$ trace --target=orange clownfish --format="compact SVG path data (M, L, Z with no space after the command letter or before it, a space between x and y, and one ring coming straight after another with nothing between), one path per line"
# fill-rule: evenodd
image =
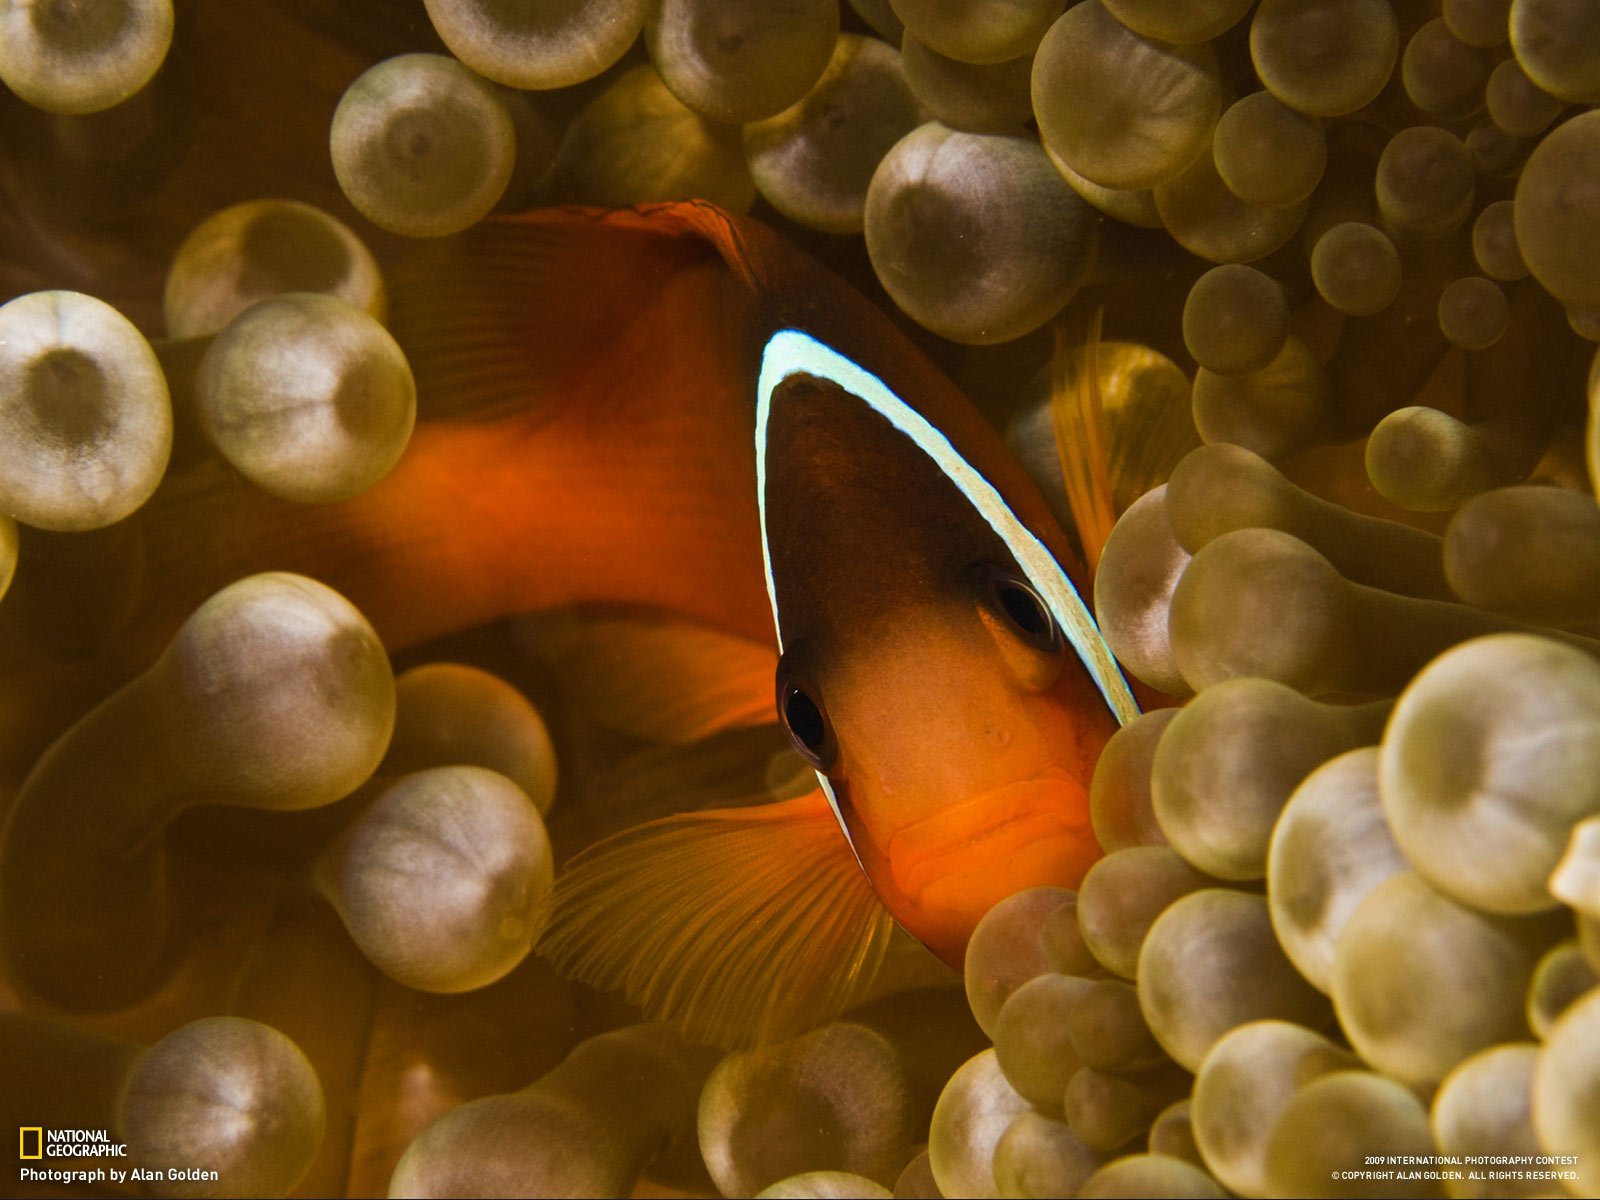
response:
M544 952L581 979L613 988L717 1041L792 1028L839 1009L884 949L891 918L957 968L976 920L999 898L1035 884L1075 885L1100 852L1088 822L1087 779L1105 741L1138 708L1066 569L1072 555L1048 507L992 428L889 320L837 278L759 224L693 202L635 211L558 210L487 222L460 238L428 247L393 273L393 328L414 364L425 411L454 404L461 414L422 422L394 474L354 501L318 508L292 507L244 488L211 464L173 483L146 523L164 614L146 614L152 641L212 588L254 569L300 569L345 592L395 649L504 615L577 602L645 605L740 638L748 647L720 694L747 721L779 718L818 786L794 800L673 816L633 828L582 853L562 876Z

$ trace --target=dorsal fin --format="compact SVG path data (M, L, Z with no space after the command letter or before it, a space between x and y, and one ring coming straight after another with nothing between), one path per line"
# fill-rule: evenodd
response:
M578 379L614 350L621 331L644 314L659 316L651 302L679 273L699 262L718 262L746 289L755 285L738 230L725 212L700 202L635 210L561 208L489 218L458 236L419 243L388 271L391 330L404 349L417 379L421 414L497 413L541 394L558 398L582 389Z
M820 788L790 801L669 817L624 832L579 855L557 880L554 915L540 948L564 973L597 987L622 991L652 1017L676 1022L690 1038L722 1045L743 1045L791 1035L845 1010L875 976L893 924L855 862Z
M759 352L759 317L718 244L686 222L575 209L487 221L462 236L424 245L390 272L392 325L417 376L422 420L391 475L349 501L309 507L271 499L216 462L170 478L137 518L147 539L150 578L159 579L125 639L133 658L152 657L194 605L227 581L264 569L290 569L322 579L357 603L393 649L500 617L574 602L657 606L760 639L771 634L761 579L749 434L751 356Z

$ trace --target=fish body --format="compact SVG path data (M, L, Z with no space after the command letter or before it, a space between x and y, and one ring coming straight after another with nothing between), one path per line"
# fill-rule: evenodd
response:
M771 696L797 750L817 769L818 789L793 801L655 821L587 852L563 878L546 950L580 977L617 987L717 1041L780 1030L839 1006L882 949L890 915L954 966L978 917L1005 894L1036 884L1074 886L1099 852L1088 822L1087 783L1101 745L1136 708L1065 567L1074 557L1044 501L988 423L890 321L841 281L760 225L699 203L619 211L559 210L494 221L424 252L392 273L393 328L416 369L423 408L452 412L421 423L395 473L368 493L338 505L298 509L251 491L211 464L174 483L144 519L152 566L166 584L138 628L151 645L214 587L257 569L302 570L346 592L395 649L502 616L570 603L645 605L750 641L744 683Z

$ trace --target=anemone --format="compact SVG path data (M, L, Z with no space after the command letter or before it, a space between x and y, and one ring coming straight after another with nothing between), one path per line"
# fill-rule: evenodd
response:
M292 291L264 300L232 320L212 342L199 372L198 416L200 427L216 450L245 477L271 495L301 503L327 503L347 499L376 484L396 465L409 440L416 416L416 387L411 370L397 343L375 319L337 296Z
M0 455L0 511L20 522L49 530L77 531L101 528L128 516L153 494L165 471L172 446L173 422L169 388L152 347L128 319L104 301L77 292L45 291L19 296L0 307L0 428L5 446Z
M330 149L335 175L347 199L379 228L413 237L434 237L459 232L488 214L503 196L516 165L516 130L505 103L490 84L451 57L427 54L409 54L391 58L369 69L353 82L341 98L330 128Z

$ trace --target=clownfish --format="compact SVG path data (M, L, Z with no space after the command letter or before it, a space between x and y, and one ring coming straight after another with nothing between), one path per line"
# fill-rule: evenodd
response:
M1074 556L1051 511L993 428L889 320L853 289L765 227L699 202L620 210L554 210L487 221L460 237L427 246L391 273L392 326L416 373L425 419L393 474L364 495L312 509L270 499L208 462L171 481L142 519L158 598L138 623L152 647L216 586L257 569L300 570L344 592L395 650L502 616L575 603L646 606L716 632L714 701L678 696L663 721L696 732L777 718L817 781L800 797L648 821L585 850L562 873L542 951L580 980L615 989L711 1041L737 1040L793 1029L840 1010L882 954L894 921L958 969L975 922L1000 898L1036 884L1074 887L1100 852L1088 819L1088 779L1103 744L1138 706L1067 570ZM671 695L673 680L642 685L640 705Z

